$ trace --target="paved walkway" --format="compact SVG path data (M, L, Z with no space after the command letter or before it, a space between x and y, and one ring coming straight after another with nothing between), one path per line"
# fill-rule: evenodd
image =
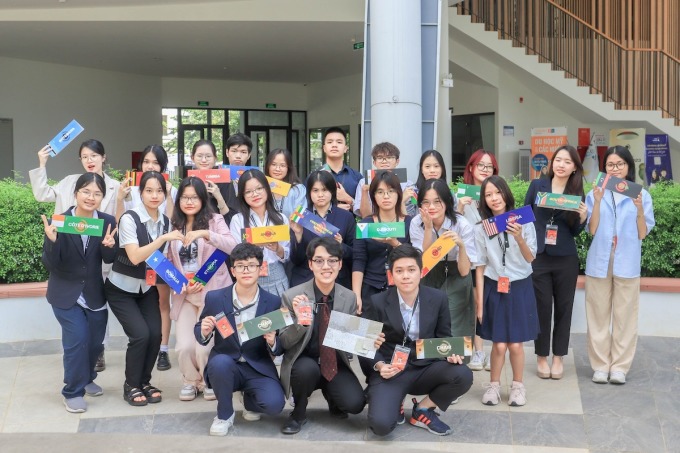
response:
M165 391L162 403L139 408L131 407L122 400L123 366L125 339L114 337L107 351L107 370L96 380L104 389L104 396L88 399L88 412L81 414L68 414L63 407L60 394L62 371L60 342L50 341L0 344L0 452L54 451L135 452L213 450L236 447L241 451L260 451L290 447L300 452L325 450L374 452L393 448L416 451L548 453L555 452L680 452L680 338L641 337L633 367L624 386L592 384L582 335L573 335L571 353L565 360L565 375L561 381L541 380L536 377L533 348L526 344L527 365L525 370L528 404L521 408L509 408L505 402L493 408L481 404L482 386L489 378L488 372L475 372L474 388L441 417L454 428L454 435L439 438L407 424L399 427L387 438L378 438L366 429L366 412L343 421L331 420L319 391L314 394L308 410L309 422L297 436L280 435L279 430L289 410L274 418L265 417L259 422L247 422L238 415L227 439L210 438L207 434L217 404L200 399L190 402L181 402L176 398L181 386L175 356L170 354L174 367L166 372L154 372L153 383ZM502 397L506 402L511 372L505 365ZM237 412L241 407L235 397Z

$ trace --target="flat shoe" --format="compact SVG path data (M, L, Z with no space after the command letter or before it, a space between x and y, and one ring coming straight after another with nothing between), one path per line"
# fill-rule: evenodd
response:
M546 372L543 372L539 370L537 370L537 376L542 379L549 379L551 378L551 374L550 371Z
M295 420L290 416L284 425L281 430L282 434L291 435L299 433L303 425L307 423L307 419L300 421Z
M551 371L550 378L554 380L558 380L562 379L563 375L563 372L559 373L552 373Z

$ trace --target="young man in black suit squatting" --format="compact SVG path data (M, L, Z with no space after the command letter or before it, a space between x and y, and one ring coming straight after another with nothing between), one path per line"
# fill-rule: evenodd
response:
M381 436L387 435L395 429L396 425L404 422L402 403L406 394L426 395L419 403L415 398L410 423L438 435L449 435L452 429L438 418L435 408L445 411L453 401L468 391L472 384L472 371L463 364L461 356L453 355L444 359L416 359L415 339L444 338L451 336L451 323L446 294L440 290L420 285L422 262L421 252L409 244L404 244L393 249L388 258L388 264L396 286L371 297L370 302L364 305L363 317L384 323L385 340L373 359L373 370L368 378L368 423L374 433ZM402 351L408 358L403 371L391 364L395 349Z

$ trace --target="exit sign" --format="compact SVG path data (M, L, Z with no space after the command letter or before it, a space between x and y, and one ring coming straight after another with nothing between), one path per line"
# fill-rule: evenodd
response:
M364 42L357 42L353 44L353 50L360 50L364 48Z
M209 106L209 102L207 101L198 101L197 103L199 107L207 107Z
M277 108L277 104L273 103L267 103L266 106L267 109L275 109Z

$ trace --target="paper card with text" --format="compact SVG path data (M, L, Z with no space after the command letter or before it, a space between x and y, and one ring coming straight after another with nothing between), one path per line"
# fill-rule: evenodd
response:
M615 192L634 199L642 192L642 186L639 184L600 172L594 181L592 185L599 187Z
M267 179L269 183L271 192L276 195L287 196L291 189L292 185L283 181L267 176Z
M369 185L375 177L381 173L387 172L391 172L395 174L398 178L400 182L404 183L408 180L407 175L407 168L395 168L393 169L377 169L365 170L365 183Z
M356 239L397 238L405 238L405 222L399 222L367 223L361 222L356 225Z
M222 166L230 171L230 176L232 181L237 182L242 174L246 171L251 170L259 170L259 167L251 166L243 166L227 165Z
M146 172L131 170L133 171L126 171L125 178L131 182L130 186L139 186L143 175ZM169 180L169 173L161 173L166 182Z
M340 231L339 229L316 214L300 206L299 205L290 217L290 221L298 224L304 228L319 236L333 236Z
M283 225L275 225L258 227L242 228L242 241L254 244L262 244L274 242L286 241L290 241L290 227L285 224Z
M52 225L56 226L59 233L94 236L99 237L103 236L104 232L103 228L104 224L104 219L87 218L83 217L59 215L52 215Z
M213 183L227 183L231 182L231 172L226 169L216 168L218 169L198 169L188 170L188 176L193 176L198 178L205 182L209 181Z
M374 358L376 353L375 342L383 328L383 323L363 318L334 310L331 312L327 330L323 341L323 345L334 349L356 354L363 357Z
M580 204L582 200L580 196L555 193L542 192L538 192L535 201L535 205L539 207L573 211L578 211Z
M180 294L184 285L188 284L188 279L178 270L171 263L160 251L157 250L145 261L175 292L175 293Z
M420 339L416 340L416 355L417 359L426 359L445 358L454 354L464 357L464 362L468 363L472 354L472 340L469 335L464 337L454 337L426 339Z
M457 198L464 197L469 197L474 200L479 201L481 192L481 186L472 185L460 183L457 186L455 194Z
M83 132L84 128L74 119L51 140L48 143L52 157L57 155L81 133Z
M517 223L521 225L527 224L536 221L531 205L527 205L522 207L499 215L482 221L481 223L486 234L490 237L492 237L507 230L507 223Z
M450 237L440 237L422 254L423 264L421 278L428 274L432 268L434 268L441 260L446 258L447 255L456 245L455 241Z
M292 325L294 321L288 309L282 307L281 309L259 316L243 323L237 325L237 330L239 338L242 344L247 341L261 336L269 332L280 329L286 326Z
M216 249L196 273L193 277L193 280L205 285L207 284L209 280L213 277L218 269L224 264L228 257L227 253L223 252L222 250Z

